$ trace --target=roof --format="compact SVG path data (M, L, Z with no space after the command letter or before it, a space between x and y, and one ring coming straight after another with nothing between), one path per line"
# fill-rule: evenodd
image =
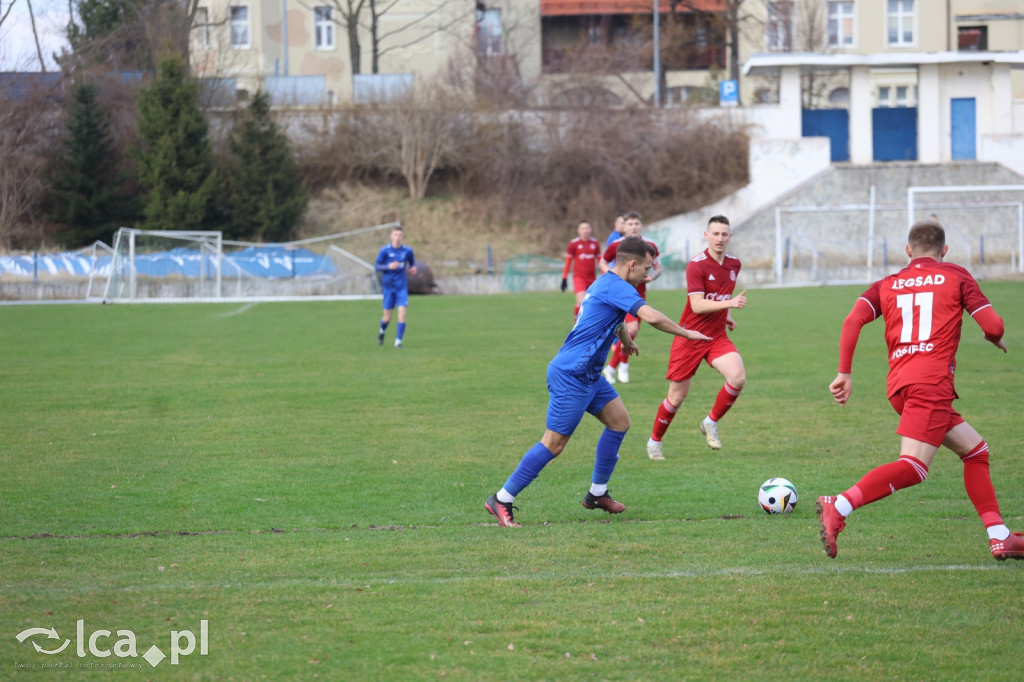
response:
M632 14L652 14L652 0L541 0L541 17L566 16ZM723 12L726 8L726 0L683 0L676 5L676 12L683 13L696 11L711 12ZM658 0L660 12L667 15L671 10L671 0Z
M1024 51L998 52L959 51L955 52L913 52L858 54L786 53L756 54L749 57L743 67L743 75L771 75L777 73L782 67L797 66L803 71L842 69L857 66L864 66L872 68L914 67L931 64L963 64L982 63L1007 64L1014 68L1024 68Z

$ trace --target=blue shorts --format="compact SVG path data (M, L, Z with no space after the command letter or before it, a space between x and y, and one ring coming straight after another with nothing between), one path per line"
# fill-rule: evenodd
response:
M559 368L549 365L547 372L547 382L549 393L549 401L545 428L563 435L571 435L582 419L585 412L596 416L610 401L618 397L618 393L602 375L593 383L583 382Z
M391 310L396 307L408 307L408 289L406 287L399 289L395 289L383 288L383 310Z

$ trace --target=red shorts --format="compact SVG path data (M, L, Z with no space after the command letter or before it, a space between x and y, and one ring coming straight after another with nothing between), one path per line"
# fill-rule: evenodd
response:
M710 366L713 361L722 356L734 352L738 352L735 346L727 336L723 335L708 342L687 339L677 336L673 341L670 354L666 379L677 382L685 381L693 377L696 373L703 359Z
M965 421L952 405L953 401L957 397L951 380L947 379L937 384L913 384L905 386L888 399L900 418L897 434L936 446L940 446L949 431Z
M573 282L574 292L585 292L594 281L596 281L596 277L587 278L573 277Z

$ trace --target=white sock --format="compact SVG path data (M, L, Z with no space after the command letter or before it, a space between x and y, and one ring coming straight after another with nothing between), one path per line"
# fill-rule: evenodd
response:
M496 495L498 501L507 504L511 504L514 500L514 496L509 493L506 489L502 488Z
M843 495L839 495L836 497L835 506L836 510L844 517L848 517L853 510L851 503Z
M594 497L601 497L607 493L607 484L597 484L595 483L591 485L590 492Z
M1009 538L1010 532L1007 526L1003 524L997 524L986 528L989 538L1001 541Z
M710 425L714 425L718 423L715 420L711 419L710 415L709 415L705 417L704 422L704 423Z

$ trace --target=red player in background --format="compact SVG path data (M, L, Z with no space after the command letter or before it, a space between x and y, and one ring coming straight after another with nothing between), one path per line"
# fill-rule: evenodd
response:
M578 236L569 242L561 282L561 291L566 292L568 285L567 277L571 268L573 275L573 286L576 300L574 310L574 319L578 314L579 308L587 289L595 280L597 276L596 266L601 251L600 242L592 237L592 228L589 222L581 221L577 229Z
M643 226L640 214L635 212L627 212L625 216L625 221L623 227L623 237L610 243L607 247L599 264L602 272L614 266L618 247L622 240L631 236L640 237L653 247L655 256L650 274L637 288L641 297L646 299L646 283L654 281L661 275L662 269L657 245L651 240L640 236ZM614 384L617 378L620 383L629 383L629 373L628 354L621 348L621 344L616 342L612 348L608 364L602 371L607 381ZM629 333L631 338L635 338L639 328L639 320L631 315L627 315L624 324Z

